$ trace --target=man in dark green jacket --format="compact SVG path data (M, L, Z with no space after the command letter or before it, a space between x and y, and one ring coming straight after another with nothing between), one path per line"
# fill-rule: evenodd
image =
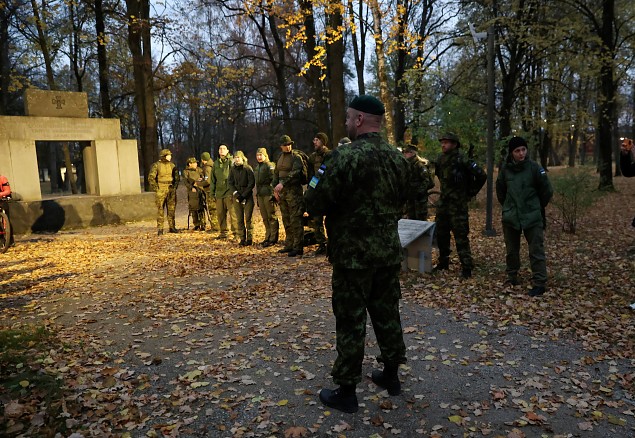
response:
M229 232L227 222L227 216L229 216L230 226L234 239L239 240L236 230L236 217L232 202L232 193L229 188L228 183L229 172L233 164L233 158L226 145L222 144L219 147L219 158L213 163L212 176L210 183L210 192L216 200L216 207L217 215L220 231L218 238L227 240Z
M328 235L327 256L333 266L332 281L332 305L336 323L336 342L337 356L331 374L339 389L322 389L318 398L327 406L348 413L357 412L358 404L355 389L362 379L367 312L371 319L381 354L377 360L385 365L383 371L376 370L371 374L374 384L386 389L391 396L401 393L398 366L406 362L406 352L399 312L399 301L401 294L399 278L402 256L402 249L398 233L398 221L401 217L408 190L409 166L396 148L386 143L380 135L385 107L376 97L366 95L354 98L347 109L346 124L349 137L354 140L351 144L334 150L322 168L322 172L312 178L305 195L308 213L312 215L324 215Z
M403 148L403 154L411 167L411 178L410 183L411 192L406 204L406 215L408 219L426 221L428 216L428 191L434 187L433 179L429 171L427 161L418 156L418 149L415 145L409 144Z
M545 170L538 164L528 158L527 142L522 137L513 137L508 144L508 159L500 171L496 183L496 192L498 200L502 206L502 223L506 249L506 261L507 285L519 285L518 273L520 268L520 238L523 233L528 244L530 264L532 272L532 288L529 292L529 296L538 296L544 294L547 277L546 260L544 248L544 210L553 195L553 191Z

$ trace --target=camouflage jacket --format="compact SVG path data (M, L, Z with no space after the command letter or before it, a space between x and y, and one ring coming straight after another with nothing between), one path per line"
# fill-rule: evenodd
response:
M207 188L210 185L208 180L205 179L203 173L203 169L199 168L194 169L190 168L183 169L184 182L189 192L194 187L201 189Z
M445 153L441 154L438 158L435 165L435 174L439 180L440 184L440 196L437 206L437 213L443 213L464 212L468 210L468 204L470 200L475 194L472 193L473 185L478 185L478 188L482 187L487 178L485 172L474 161L466 159L461 151L457 148Z
M148 183L151 191L157 191L160 183L162 185L169 185L175 188L178 186L180 180L180 176L175 164L173 162L164 160L159 160L152 165L148 175Z
M434 184L432 176L424 160L415 154L412 158L407 159L411 167L410 182L410 199L427 199L428 191L434 187Z
M308 213L314 216L326 216L326 226L329 238L328 253L329 261L334 265L346 268L357 269L395 265L401 263L402 251L398 233L398 221L401 217L407 194L409 175L408 163L398 151L383 140L378 133L362 134L347 147L334 150L327 161L324 173L312 179L305 194Z

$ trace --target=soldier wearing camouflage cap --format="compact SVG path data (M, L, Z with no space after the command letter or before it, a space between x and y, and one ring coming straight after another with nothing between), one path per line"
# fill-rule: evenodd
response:
M453 133L447 133L439 138L441 144L442 152L437 159L435 166L435 173L440 183L440 197L437 204L436 223L436 230L439 253L439 260L434 269L436 271L449 269L449 262L451 250L451 234L453 234L462 269L461 274L463 278L471 277L474 264L470 248L469 233L469 220L468 205L471 198L476 195L487 179L486 172L471 159L467 159L459 149L461 145L458 136Z
M352 100L347 110L346 125L348 135L354 141L348 146L334 149L326 163L322 173L311 180L305 196L309 215L326 215L325 223L328 235L327 256L333 266L332 281L332 305L336 323L336 342L337 356L331 372L334 383L340 385L336 390L322 389L319 395L320 401L327 406L348 413L357 412L359 404L354 389L362 381L367 311L371 319L381 354L377 360L385 365L383 371L375 370L372 374L372 381L393 396L402 392L397 370L399 365L406 362L406 352L399 312L399 301L401 294L399 279L402 257L402 251L398 231L398 222L401 217L408 190L409 165L396 148L388 144L380 135L385 106L373 96L359 96Z
M163 235L164 208L167 212L169 232L174 233L178 232L175 225L175 212L177 199L176 194L176 189L179 183L180 176L175 164L171 162L172 156L170 149L164 149L160 151L160 160L153 164L148 175L148 183L151 190L156 192L155 201L157 209L157 225L158 235Z

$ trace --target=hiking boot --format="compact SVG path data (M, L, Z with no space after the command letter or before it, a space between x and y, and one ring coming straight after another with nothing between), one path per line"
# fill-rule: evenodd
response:
M472 270L470 269L463 269L461 273L462 278L467 279L471 277L472 277Z
M339 388L332 390L324 388L320 391L319 396L320 401L325 405L331 408L347 413L354 413L358 411L358 401L355 392L355 387L347 388L339 387Z
M253 243L251 239L245 241L245 245L243 246L251 246Z
M385 371L374 370L371 376L371 380L378 386L382 388L387 390L388 394L392 396L398 396L401 392L401 385L396 371L388 375Z
M193 231L198 231L200 230L200 226L195 226L193 229Z
M320 244L314 253L315 256L325 255L327 252L327 248L325 243L321 244Z
M221 240L225 240L229 238L229 236L225 234L219 234L216 238L216 239Z
M164 233L163 229L159 229L157 233L157 235L161 236L161 235L165 234Z
M433 268L433 272L437 272L443 270L448 270L449 268L449 262L447 261L443 261L445 262L440 262Z
M294 250L291 248L285 248L278 250L278 253L289 253Z
M246 246L246 241L244 240L240 240L239 245L240 246Z
M540 296L544 294L546 289L544 286L533 286L531 290L528 293L529 296L533 297Z
M503 284L503 286L518 286L520 283L518 279L516 278L508 278Z
M169 233L179 233L179 230L175 228L170 228L169 231Z
M300 250L293 250L288 253L289 258L290 257L303 256L303 249L298 249Z

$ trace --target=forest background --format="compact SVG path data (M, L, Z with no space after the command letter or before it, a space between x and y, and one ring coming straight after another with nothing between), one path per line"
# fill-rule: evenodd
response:
M417 143L423 156L433 159L438 152L437 136L444 131L456 131L465 145L474 144L478 160L484 161L487 132L487 44L472 37L470 23L478 33L491 28L495 34L495 130L497 160L503 158L505 140L516 134L528 138L532 155L544 165L596 164L600 189L613 190L613 172L619 175L618 137L635 135L635 3L625 0L491 0L475 1L425 0L173 0L166 3L146 0L0 0L0 115L23 115L23 92L27 87L87 92L91 117L120 118L124 138L139 138L140 173L145 174L162 148L171 148L180 168L187 158L209 150L215 158L219 144L227 143L232 151L243 150L252 160L257 147L266 147L275 158L280 134L290 134L299 148L309 151L314 133L325 131L333 143L345 135L344 121L347 102L356 94L376 94L387 106L385 133L392 144ZM38 162L53 175L57 167L81 157L82 143L58 144L38 145Z

